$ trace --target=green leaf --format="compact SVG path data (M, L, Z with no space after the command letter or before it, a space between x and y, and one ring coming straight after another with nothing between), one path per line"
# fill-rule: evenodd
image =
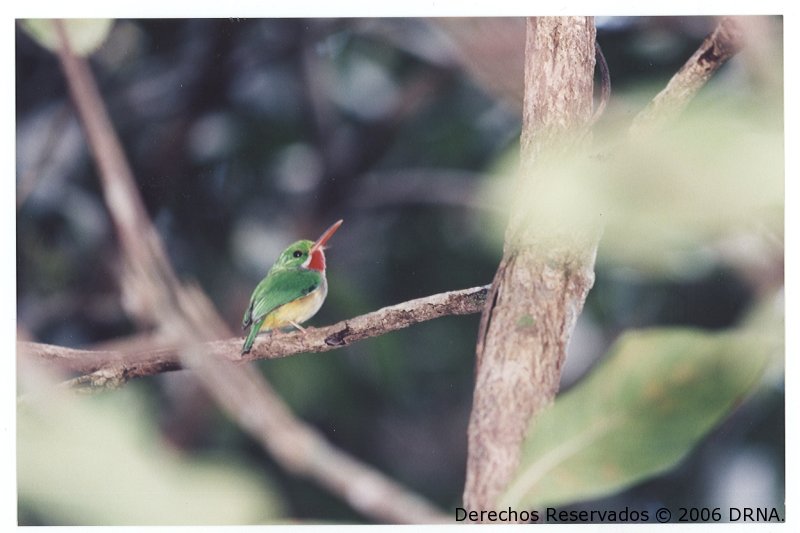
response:
M648 477L667 470L677 463L754 388L778 345L777 340L750 332L710 333L686 329L657 329L625 334L611 350L610 356L581 383L556 399L552 407L535 420L523 445L521 467L501 500L499 507L532 508L558 505L612 494Z
M78 55L86 56L98 49L103 43L108 35L113 23L112 19L64 19L63 24L73 52ZM56 30L55 21L51 19L27 19L22 21L21 26L37 43L51 51L56 51L60 45L60 40Z
M630 136L627 121L611 120L594 137L604 145L591 144L597 154L554 154L538 157L547 164L538 170L536 179L516 177L509 164L498 164L498 171L510 176L485 181L486 189L479 196L499 206L525 206L527 223L536 230L537 239L550 238L557 247L581 245L580 239L565 238L573 233L590 235L602 227L602 245L598 250L598 262L635 269L650 276L691 278L707 272L721 261L729 260L731 251L754 255L763 247L781 252L784 238L784 135L782 97L763 94L753 99L737 99L708 87L709 91L682 114L679 121L653 135ZM507 221L505 210L494 210L493 237L502 242ZM617 95L621 106L639 107L639 91Z
M229 457L217 455L200 459L183 455L157 438L155 424L141 406L142 398L125 389L106 396L20 406L17 419L17 462L19 505L38 519L52 525L198 525L249 524L273 521L280 516L279 501L258 473Z

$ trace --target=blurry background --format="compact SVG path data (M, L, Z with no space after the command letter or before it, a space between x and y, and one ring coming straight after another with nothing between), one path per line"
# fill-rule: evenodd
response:
M200 284L235 331L253 288L288 242L315 237L338 217L346 220L328 252L329 297L311 325L324 325L419 296L490 283L502 251L503 204L491 191L514 169L520 126L524 32L523 19L228 20L119 20L90 62L148 208L179 274ZM257 363L296 414L323 432L330 441L448 510L460 504L465 472L467 423L472 395L475 342L479 316L443 318L330 353ZM124 314L115 280L118 248L93 165L71 105L56 57L35 43L18 27L16 35L18 337L70 347L91 347L118 341L135 342L141 332ZM704 254L703 268L673 269L620 264L601 254L596 281L578 325L563 378L565 389L581 377L624 328L671 324L716 329L734 326L758 300L783 285L782 244L736 235ZM304 520L364 521L340 499L285 471L216 409L186 373L173 373L130 383L124 395L139 407L125 423L141 427L156 447L178 457L238 464L250 484L262 484L269 514L225 517L229 523L288 517ZM675 470L601 502L590 502L577 507L655 509L662 506L782 505L784 481L784 401L780 371ZM717 22L712 17L599 18L597 33L612 75L612 100L599 126L627 123L685 61ZM755 19L768 40L732 59L705 89L782 121L781 19ZM81 522L75 515L20 488L19 519L25 525ZM83 522L95 520L89 508Z

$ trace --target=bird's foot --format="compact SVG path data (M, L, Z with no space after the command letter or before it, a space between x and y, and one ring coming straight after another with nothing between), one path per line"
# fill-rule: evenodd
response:
M303 333L306 333L306 329L301 326L298 324L292 321L290 321L290 324Z

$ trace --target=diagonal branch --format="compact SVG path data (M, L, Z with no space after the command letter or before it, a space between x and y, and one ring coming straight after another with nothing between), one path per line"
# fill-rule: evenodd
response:
M483 286L437 294L401 303L321 328L306 328L306 332L277 333L272 336L261 336L245 358L240 358L241 338L206 342L203 347L207 354L238 362L262 359L275 359L302 353L323 352L339 348L367 338L378 336L422 322L445 316L477 313L482 310L490 286ZM82 350L31 342L18 342L19 351L41 362L84 374L70 382L74 386L115 388L133 378L147 376L183 368L178 350L175 346L152 350L127 352L112 350Z
M271 387L265 386L265 379L253 365L232 365L221 359L199 352L192 363L192 369L204 368L200 377L209 390L214 391L217 402L227 411L236 414L237 423L246 431L287 470L295 475L310 478L340 497L358 512L382 522L395 523L434 523L449 522L450 518L431 504L372 467L333 446L319 431L297 418Z
M724 17L712 33L708 35L696 51L670 80L666 87L636 116L630 130L633 136L658 130L683 111L696 94L719 68L739 51L743 45L744 35L739 23L732 17Z

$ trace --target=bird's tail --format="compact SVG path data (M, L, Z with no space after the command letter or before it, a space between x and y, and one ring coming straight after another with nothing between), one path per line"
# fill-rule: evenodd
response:
M247 337L242 348L241 355L244 355L250 352L251 349L256 337L260 331L266 319L265 317L253 324Z

